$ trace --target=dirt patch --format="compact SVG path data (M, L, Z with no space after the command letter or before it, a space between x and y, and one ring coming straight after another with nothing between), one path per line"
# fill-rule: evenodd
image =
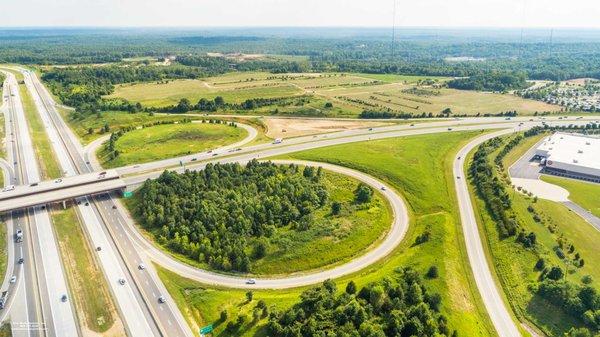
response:
M375 127L388 125L392 125L393 123L362 121L347 121L337 120L315 119L287 118L267 118L264 121L268 129L266 136L273 138L286 138L325 133L340 131L363 128Z

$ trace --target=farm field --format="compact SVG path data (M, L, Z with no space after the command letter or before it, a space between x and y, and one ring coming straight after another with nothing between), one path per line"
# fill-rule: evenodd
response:
M137 164L199 152L220 147L240 141L246 137L247 133L244 129L223 124L201 123L185 123L181 124L169 124L146 127L127 132L115 141L115 149L119 155L114 158L104 145L98 149L97 156L102 166L107 168L117 167L132 164Z
M600 185L592 183L547 175L542 175L541 179L547 182L563 187L569 191L569 199L590 211L596 216L600 218Z
M404 241L389 257L355 274L335 280L341 292L347 282L353 279L359 288L393 273L397 267L411 266L423 274L434 264L439 270L439 278L425 280L426 286L433 292L440 293L442 300L442 312L447 316L450 329L459 331L459 335L470 336L495 336L494 332L478 296L463 249L462 236L452 181L451 164L456 151L479 132L438 134L382 140L336 146L293 154L287 158L322 161L350 167L372 175L384 181L400 192L407 202L411 218L410 228ZM160 277L193 328L216 322L216 335L227 336L223 331L228 321L235 321L239 315L251 315L255 302L247 303L244 290L216 288L194 282L159 268ZM300 292L307 288L283 290L254 290L254 301L264 300L272 310L281 310L295 303ZM262 319L257 322L244 324L235 336L264 336L266 319ZM416 237L425 234L430 238L421 244L415 242ZM219 313L224 310L228 313L226 321L219 320Z
M261 114L294 115L324 117L355 117L364 110L387 111L396 113L429 114L437 115L448 108L455 114L463 115L492 114L516 110L523 116L546 111L555 112L560 111L560 107L537 101L524 99L512 94L500 94L439 88L448 78L435 77L377 74L307 73L274 74L262 72L238 72L197 80L178 80L159 82L127 84L118 86L110 98L124 98L133 102L139 102L148 107L160 107L176 104L182 98L188 98L194 105L200 98L213 99L220 95L227 103L241 103L248 99L259 98L283 98L296 99L286 103L279 103L250 110L227 110L223 112ZM325 103L333 104L326 108Z
M500 238L495 223L488 214L483 200L472 190L472 196L484 244L488 248L490 263L494 266L497 280L514 312L521 321L526 320L549 336L561 336L572 327L582 326L582 322L564 313L562 309L554 306L531 291L531 287L538 283L541 272L534 268L540 255L545 259L546 266L559 266L566 270L565 279L580 285L585 275L590 275L593 280L591 285L599 286L600 268L596 261L589 262L595 255L595 242L600 239L600 233L581 218L559 203L530 197L521 193L513 192L508 188L511 204L516 216L516 220L525 232L535 234L537 242L534 248L527 249L513 237ZM531 147L536 138L523 141L508 154L503 161L504 167L508 167ZM565 253L567 257L563 260L555 253L558 241L562 241L564 246L574 243L577 252ZM576 267L572 261L576 253L587 261L584 267Z

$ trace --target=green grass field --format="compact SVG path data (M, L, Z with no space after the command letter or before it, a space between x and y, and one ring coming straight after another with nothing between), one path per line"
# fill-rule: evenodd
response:
M471 191L476 205L479 225L490 256L490 263L494 266L497 279L514 312L520 320L527 320L550 336L562 336L571 326L581 326L581 322L563 313L561 309L550 304L530 291L529 287L537 283L540 273L534 269L539 254L547 260L547 265L556 265L568 270L567 279L579 284L584 275L591 275L594 280L593 285L598 285L599 266L595 261L589 262L596 255L594 245L600 238L600 233L582 219L559 203L543 200L536 200L516 192L511 192L512 207L515 212L517 221L526 232L536 233L537 244L535 249L526 249L513 238L500 239L495 223L487 214L483 201ZM576 250L587 262L583 268L574 267L571 263L564 263L572 258L574 254L567 254L567 260L561 260L554 252L559 236L576 245ZM507 168L536 142L541 136L526 139L505 157L504 164ZM536 222L527 208L531 205L542 219L542 222Z
M43 124L38 114L37 109L25 85L20 83L19 88L20 94L28 125L30 134L40 169L41 177L43 179L53 179L61 176L61 170L57 162L50 142Z
M99 148L97 155L103 167L118 167L130 164L137 164L204 151L235 143L246 137L247 133L244 129L221 124L197 123L185 123L183 124L174 124L158 125L131 131L126 133L116 141L116 148L119 152L119 156L111 160L107 155L104 147Z
M562 187L569 191L569 199L586 209L596 216L600 218L600 185L598 184L558 177L547 175L542 175L541 179L545 181Z
M137 113L133 114L120 111L106 111L101 113L100 117L94 114L85 116L84 118L75 120L69 117L70 111L65 109L59 109L64 120L68 123L71 128L79 137L83 144L87 144L96 139L103 136L101 130L104 125L108 124L111 131L127 127L136 127L148 123L163 121L180 121L186 118L196 119L194 117L173 115L156 115L152 116L147 113ZM89 133L90 127L93 132Z
M479 132L436 134L341 145L294 154L293 158L328 162L350 167L372 175L388 183L405 197L411 216L411 224L405 240L390 256L355 274L336 280L339 288L343 288L350 279L354 280L359 287L383 278L402 266L411 266L425 274L429 266L436 265L440 272L439 278L425 281L431 291L440 293L443 299L442 312L448 316L450 329L458 329L460 336L494 336L495 334L479 298L466 257L457 210L451 170L451 164L456 151ZM159 268L159 275L193 328L217 321L221 310L227 310L230 320L235 320L237 315L251 312L253 304L245 304L245 291L216 288L196 283ZM254 301L263 299L271 306L282 309L294 303L302 289L280 290L254 290ZM264 326L266 319L254 324L245 324L238 336L265 336ZM426 231L430 232L430 241L415 245L415 238ZM217 326L216 336L228 336L223 331L226 321Z
M57 210L52 212L52 220L57 236L61 254L63 259L72 294L77 308L81 315L80 319L85 320L85 326L95 332L105 332L114 325L116 310L113 304L102 272L93 257L91 248L82 229L74 208L69 208L65 210Z
M448 89L437 89L425 84L418 84L420 80L433 79L440 85L449 78L387 74L304 73L298 74L273 74L262 72L235 72L199 80L175 80L171 81L128 84L117 86L116 90L110 97L119 97L151 107L157 107L175 104L184 97L195 103L201 98L212 99L217 96L222 96L228 102L238 103L250 98L262 98L285 97L304 95L309 98L307 102L283 106L269 106L251 110L236 111L236 113L265 114L298 115L320 117L356 117L362 110L379 110L390 109L394 112L406 112L415 114L428 113L438 114L448 107L456 114L465 114L470 115L502 112L516 110L523 115L530 115L537 111L560 111L559 107L532 100L528 100L509 94L498 94ZM324 108L326 101L334 104L333 108ZM410 89L420 89L418 93L406 91Z

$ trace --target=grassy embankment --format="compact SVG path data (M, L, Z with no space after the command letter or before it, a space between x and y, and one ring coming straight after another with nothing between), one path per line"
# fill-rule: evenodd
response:
M389 228L392 220L391 210L388 203L379 192L375 193L373 199L367 204L355 204L354 199L354 191L359 184L357 180L335 172L325 171L322 181L326 186L329 196L327 204L313 213L314 217L314 226L302 231L286 228L279 228L267 241L267 251L265 257L257 260L251 260L250 269L251 274L273 276L307 271L341 264L350 260L380 242ZM208 265L178 254L173 254L176 258L200 268L211 269ZM339 215L331 215L331 205L335 202L339 202L342 206L342 210ZM126 206L131 210L135 209L136 198L125 199ZM254 246L255 240L249 238L248 243L249 248ZM151 237L151 233L142 230ZM168 252L166 247L161 248Z
M71 207L65 210L55 210L51 212L51 216L57 236L60 249L72 294L78 311L81 324L92 331L103 332L109 329L116 320L116 311L108 292L105 280L99 267L93 258L90 247L85 238L84 233L74 208ZM20 84L20 92L33 144L41 170L42 178L47 179L61 177L61 170L56 159L44 126L37 112L35 105L24 84Z
M116 158L111 159L104 145L98 149L97 156L103 167L118 167L133 164L138 164L200 152L220 147L240 141L246 137L247 133L245 129L222 124L198 123L186 123L182 124L176 124L158 125L135 130L126 133L115 142L115 147L119 154Z
M495 335L476 289L467 260L458 214L452 177L451 164L457 150L478 132L418 136L341 145L294 154L293 158L308 160L324 161L350 167L372 175L388 183L405 197L410 213L410 226L406 237L401 245L389 256L357 273L335 280L341 290L349 280L354 280L359 287L393 274L395 269L402 266L411 266L424 274L430 266L435 265L439 270L439 278L424 281L430 290L441 294L443 303L441 311L448 317L450 328L458 330L460 336L491 336ZM235 320L238 315L251 314L254 304L246 304L245 291L217 288L200 284L181 277L159 267L159 274L188 321L194 327L219 321L219 314L223 309L229 313L228 320ZM262 299L271 306L282 309L295 303L303 288L284 290L254 290L255 301ZM266 319L254 324L245 324L235 336L264 336ZM416 237L429 231L429 241L419 244L415 244ZM217 329L216 336L228 336L223 331L226 322L221 322Z
M194 104L201 98L212 99L217 96L222 96L226 102L239 103L252 98L275 98L305 96L304 101L286 105L275 105L249 110L240 110L235 113L260 114L272 114L277 110L277 115L288 115L326 117L356 117L362 110L371 110L382 111L388 109L392 111L416 114L429 113L436 115L446 108L450 108L454 114L497 113L516 110L522 115L530 115L537 111L560 111L559 107L537 101L523 99L515 95L486 93L433 87L431 83L418 82L431 78L441 85L447 78L437 77L394 75L326 73L322 74L274 74L259 72L239 72L198 80L176 80L159 82L137 83L119 85L110 97L121 97L148 107L158 107L176 104L181 98L187 98ZM325 107L326 102L334 103L332 107Z
M562 187L569 191L569 199L586 209L596 216L600 217L600 184L552 176L544 175L540 178L545 181Z
M513 192L509 189L512 206L519 224L527 233L534 232L538 241L535 248L527 249L513 237L501 239L495 223L490 217L482 200L471 190L475 202L478 221L491 264L495 267L496 280L503 289L506 298L519 320L530 322L549 336L562 336L570 327L583 325L581 321L573 318L531 291L530 287L536 285L539 280L540 272L534 268L539 256L544 257L547 266L559 266L567 271L566 279L579 284L585 275L591 275L594 281L591 285L600 286L600 267L594 257L597 253L595 248L600 237L600 233L578 216L559 203L533 198L517 192ZM507 168L543 136L525 139L503 159L504 167ZM577 247L574 253L566 253L566 259L560 259L555 252L560 237ZM567 262L574 257L575 253L579 253L586 263L584 267L578 268ZM527 207L532 207L541 219L537 222Z

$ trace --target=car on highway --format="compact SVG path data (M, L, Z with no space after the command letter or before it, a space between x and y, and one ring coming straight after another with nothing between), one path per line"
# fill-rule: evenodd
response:
M34 187L38 186L38 183L37 182L35 183L30 184L30 187Z
M452 129L453 128L448 128L448 131L451 131Z
M13 275L10 280L10 283L15 283L17 278L15 275Z
M17 242L21 242L23 239L23 233L22 228L21 230L20 228L16 230L15 237L15 241Z
M161 303L161 304L166 302L166 300L164 296L159 296L158 298L158 302Z
M25 263L24 262L24 258L22 257L18 259L18 263L21 264Z
M387 190L385 186L382 186L381 189L382 191L386 191Z
M15 189L15 186L13 185L9 185L11 186L7 186L2 189L2 192L6 192L11 191Z
M256 284L256 280L254 279L249 279L246 281L246 285L247 284L251 285Z
M61 183L63 181L62 178L59 178L54 181L56 183Z
M142 263L141 262L138 266L139 271L140 270L144 270L146 268L144 264Z
M67 302L68 298L66 294L63 294L61 297L61 301L63 302Z
M125 285L126 281L124 278L121 278L117 281L120 283L118 284Z

